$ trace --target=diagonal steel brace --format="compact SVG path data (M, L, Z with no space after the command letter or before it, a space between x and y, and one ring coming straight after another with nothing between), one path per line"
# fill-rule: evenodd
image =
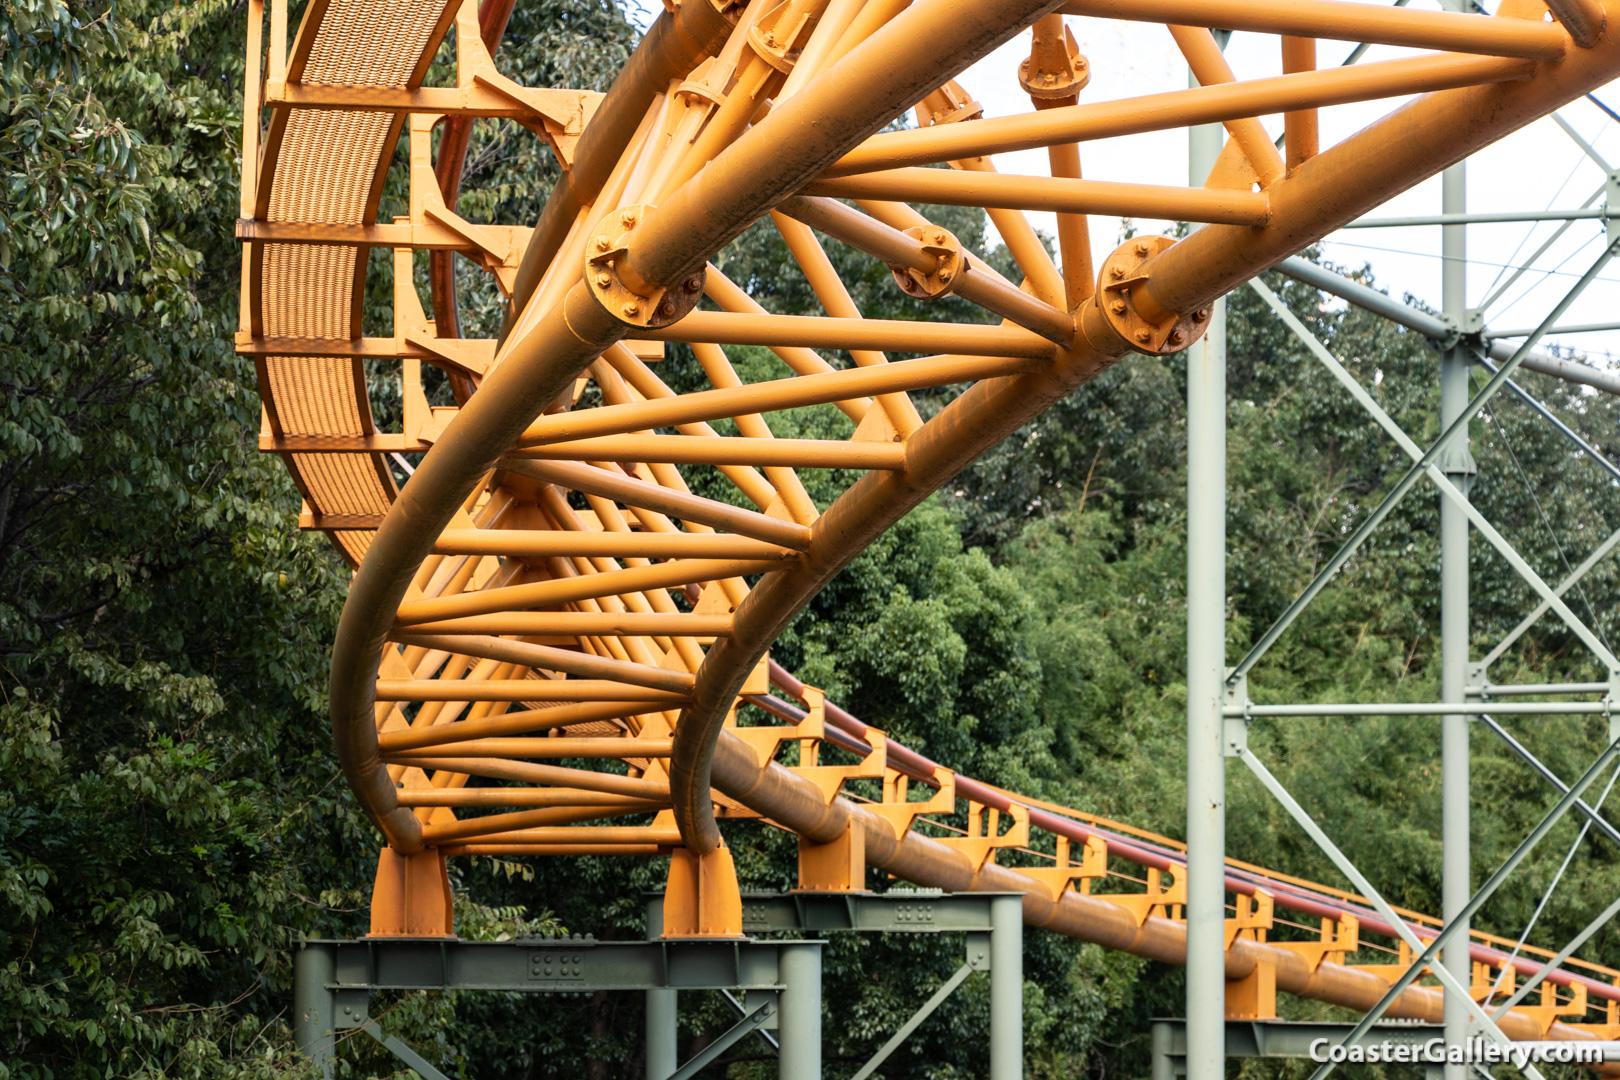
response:
M1249 284L1382 428L1415 462L1413 469L1423 471L1445 497L1461 509L1476 528L1542 598L1542 602L1553 609L1610 670L1620 669L1620 663L1600 640L1563 601L1560 594L1542 579L1438 467L1434 449L1426 454L1377 403L1366 390L1262 281L1253 278Z

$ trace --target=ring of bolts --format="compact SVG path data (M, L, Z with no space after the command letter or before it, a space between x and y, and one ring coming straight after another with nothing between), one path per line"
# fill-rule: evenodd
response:
M643 286L645 292L634 290L625 283L619 271L637 230L652 207L639 204L611 213L600 222L586 252L585 280L595 299L614 319L638 328L660 328L678 321L694 308L703 294L706 272L703 268L678 283L663 288Z
M1187 314L1160 311L1145 295L1148 278L1145 269L1149 261L1174 244L1174 239L1166 236L1150 236L1127 241L1108 256L1100 270L1098 292L1099 304L1111 326L1139 352L1151 355L1166 355L1185 349L1198 340L1208 327L1211 310L1206 304Z

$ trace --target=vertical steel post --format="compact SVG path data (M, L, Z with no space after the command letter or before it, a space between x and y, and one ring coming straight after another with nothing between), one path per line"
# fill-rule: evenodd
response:
M1449 923L1471 898L1469 719L1462 714L1442 717L1442 916ZM1469 652L1469 525L1463 509L1440 497L1442 701L1464 701ZM1442 225L1442 312L1460 328L1467 317L1466 225ZM1468 353L1458 345L1441 354L1441 431L1463 412L1469 397ZM1471 985L1470 939L1466 925L1446 946L1441 961L1462 986ZM1466 163L1458 163L1445 170L1442 179L1442 213L1466 213ZM1468 1035L1468 1013L1464 1004L1448 993L1444 1009L1445 1038L1450 1045L1463 1045ZM1466 439L1460 439L1441 466L1459 490L1468 493L1469 458ZM1466 1080L1469 1070L1465 1065L1446 1065L1446 1080ZM1467 11L1467 0L1441 0L1447 10Z
M784 989L780 992L778 1027L780 1080L822 1080L822 1057L821 942L784 942L781 949L779 979Z
M305 1057L321 1068L323 1076L330 1078L332 1074L333 1025L336 1008L336 993L330 988L335 979L335 949L330 943L305 943L295 954L294 967L293 1032L296 1046Z
M1173 1041L1173 1025L1167 1021L1154 1021L1152 1025L1150 1046L1151 1064L1150 1080L1177 1080L1172 1059Z
M991 902L990 969L990 1080L1023 1080L1023 1044L1022 1007L1023 981L1022 929L1022 896L996 896Z
M1186 1012L1187 1080L1223 1080L1225 1072L1224 863L1225 843L1225 787L1223 745L1225 570L1226 394L1225 299L1215 302L1208 331L1187 353L1188 524L1187 547L1187 842L1188 846ZM1222 129L1212 125L1190 129L1190 183L1202 186L1222 146Z
M671 989L647 989L645 993L645 1080L666 1080L677 1070L677 1033L678 991ZM646 940L658 940L663 934L663 895L651 895L646 900Z

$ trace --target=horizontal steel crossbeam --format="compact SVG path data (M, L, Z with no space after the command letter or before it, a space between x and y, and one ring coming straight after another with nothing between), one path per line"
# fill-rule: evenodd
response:
M984 892L947 894L939 890L894 890L883 894L863 892L797 892L786 894L743 894L743 926L746 934L803 930L819 933L866 931L910 933L991 932L991 905L995 897L1015 894Z
M489 990L507 992L574 992L604 990L687 989L780 989L778 966L781 949L794 943L746 940L599 941L591 938L523 939L500 942L370 938L356 941L311 941L304 948L331 952L334 975L328 987L339 992L419 989L442 990Z

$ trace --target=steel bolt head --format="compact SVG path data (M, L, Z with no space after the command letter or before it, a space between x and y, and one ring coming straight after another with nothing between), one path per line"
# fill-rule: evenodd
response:
M1195 322L1201 323L1207 320L1210 315L1210 309L1206 307L1197 309L1192 316Z
M634 227L636 220L636 216L633 211L625 210L621 215L620 220L623 227L627 228Z
M1139 241L1135 246L1135 253L1139 256L1146 256L1149 252L1149 245L1144 241Z
M1140 343L1148 343L1151 339L1152 335L1150 330L1146 328L1142 328L1135 332L1135 339Z
M943 230L938 230L933 237L936 244L942 244L946 243L947 236Z
M1174 345L1180 345L1185 339L1185 334L1181 329L1176 329L1171 332L1168 339L1169 344Z
M597 252L607 252L611 246L611 241L606 235L600 235L595 238L594 245Z
M1115 299L1110 305L1110 310L1117 315L1125 315L1127 308L1126 302L1122 299Z
M622 305L621 312L627 317L634 317L638 315L640 310L639 305L633 301L627 301Z
M1111 268L1111 277L1116 280L1124 279L1125 274L1125 270L1123 267L1116 265Z
M594 280L597 287L604 289L608 288L611 283L611 278L608 273L604 272L596 275Z
M659 306L658 311L660 315L666 317L672 315L675 309L674 303L666 297Z
M687 292L696 293L702 288L703 281L701 277L695 275L685 281L685 288Z

